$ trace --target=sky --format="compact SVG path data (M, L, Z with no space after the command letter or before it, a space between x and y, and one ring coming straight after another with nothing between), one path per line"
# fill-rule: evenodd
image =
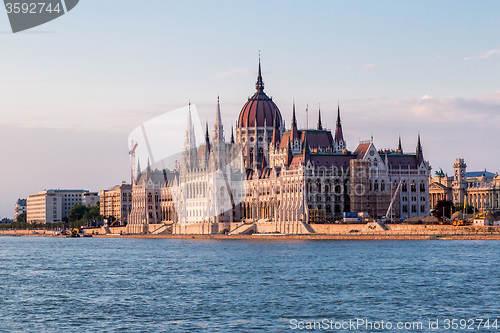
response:
M435 171L440 168L451 174L455 158L464 158L470 170L500 171L499 137L500 133L500 1L245 1L81 0L77 7L58 19L24 32L12 34L6 12L0 10L0 135L2 145L0 217L13 217L16 200L48 188L79 188L98 191L131 179L127 137L136 127L152 118L194 103L201 121L213 126L218 95L227 138L246 99L254 93L260 50L265 90L279 107L288 127L291 122L292 103L295 98L299 128L307 124L305 109L309 106L309 127L315 126L320 104L324 126L334 129L338 102L340 104L344 134L349 149L354 150L360 141L372 138L377 149L396 148L400 134L405 152L413 152L420 133L425 156Z

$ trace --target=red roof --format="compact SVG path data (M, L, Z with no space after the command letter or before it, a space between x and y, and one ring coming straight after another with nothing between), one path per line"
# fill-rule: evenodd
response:
M311 153L309 160L314 167L323 167L330 168L333 166L337 168L349 169L350 165L350 160L355 159L357 155L351 154L335 154L333 153L329 154L325 154L321 153L317 154ZM299 155L294 156L290 165L290 168L293 169L297 168L301 163L304 164L304 155L303 154Z
M389 168L392 169L397 169L401 166L402 169L407 169L409 165L411 169L417 169L418 165L417 160L417 156L414 154L397 154L393 153L387 155L388 159ZM385 154L381 155L382 160L385 160Z
M302 144L307 136L307 141L310 148L313 149L322 148L320 149L324 151L328 149L333 149L333 139L332 135L330 131L320 130L314 130L310 129L306 130L299 130L298 133ZM283 135L279 148L283 149L287 147L290 136L290 131L283 133Z
M364 157L370 146L371 142L367 142L369 143L360 143L354 152L355 155L357 155L357 158L360 159Z
M276 121L278 126L281 126L282 122L282 116L276 104L263 92L256 92L247 102L243 107L238 118L238 128L247 127L254 127L257 122L257 127L273 127L274 121L274 117L276 116Z

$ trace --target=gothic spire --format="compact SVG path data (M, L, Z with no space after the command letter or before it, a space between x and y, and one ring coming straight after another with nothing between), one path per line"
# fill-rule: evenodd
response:
M189 102L188 116L188 120L187 124L185 142L185 149L195 149L196 147L194 128L192 121L191 112L191 103Z
M319 106L318 117L317 131L318 130L323 130L322 126L321 117L321 111Z
M401 136L399 136L398 151L401 155L403 152L401 140Z
M346 143L344 139L340 115L340 106L338 102L338 109L336 125L334 140L334 144L335 152L339 153L344 151L346 147Z
M214 126L214 134L213 141L214 143L219 142L219 143L224 142L223 127L221 119L220 107L219 96L217 98L217 103L216 118Z
M264 88L264 84L262 78L261 69L260 52L259 54L259 61L258 74L257 78L256 87L257 92L263 92Z
M338 112L336 124L335 136L335 140L337 143L343 141L344 141L342 128L340 114L340 107L338 103Z
M142 172L141 170L140 163L140 159L137 164L136 180L136 182L138 181Z
M234 135L233 126L231 126L231 136L230 143L233 144L235 143Z
M419 133L418 135L418 139L416 151L417 163L419 166L423 161L423 152L421 144L420 135Z
M291 137L292 142L295 142L299 137L297 126L295 111L295 101L293 101L293 109L292 124L290 137Z
M185 136L184 150L182 156L183 165L189 168L195 168L197 161L197 152L195 136L194 126L192 122L191 111L191 103L189 103L188 116L188 121Z
M205 138L206 152L210 153L210 141L209 137L208 122L206 122L206 129Z
M310 151L309 146L307 140L307 136L305 136L303 144L304 163L305 165L310 158Z

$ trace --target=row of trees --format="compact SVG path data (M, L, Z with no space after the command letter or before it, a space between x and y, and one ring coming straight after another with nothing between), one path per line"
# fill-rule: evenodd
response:
M464 204L462 204L454 205L452 201L446 200L439 200L434 208L433 215L434 216L441 220L444 213L444 216L450 219L451 219L452 214L455 212L463 212L464 210ZM466 214L474 214L474 207L470 205L466 205Z
M97 206L75 205L69 212L62 222L45 224L46 223L28 223L26 212L18 215L16 221L9 223L0 223L0 228L5 229L62 229L66 224L66 227L70 227L79 228L83 226L96 226L102 224L103 218L100 214L100 204L98 201ZM109 217L108 220L111 221L117 220L113 217Z

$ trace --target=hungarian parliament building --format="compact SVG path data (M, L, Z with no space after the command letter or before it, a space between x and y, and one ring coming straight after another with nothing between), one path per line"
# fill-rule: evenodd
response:
M388 218L392 220L429 215L429 179L431 167L424 158L419 135L415 151L404 152L400 138L397 149L378 150L372 140L360 142L354 151L349 150L343 135L340 107L337 108L337 119L334 133L323 127L320 110L315 128L298 129L294 103L290 128L286 128L279 108L265 92L259 61L256 90L240 110L235 130L227 141L223 128L219 100L217 102L214 128L211 136L207 124L205 137L197 144L190 110L188 116L181 162L174 170L152 168L149 164L145 170L138 170L136 178L132 185L132 207L127 227L128 233L146 233L159 229L174 233L207 234L222 233L237 234L252 231L278 233L307 233L312 223L335 223L351 212L363 212L372 219Z

